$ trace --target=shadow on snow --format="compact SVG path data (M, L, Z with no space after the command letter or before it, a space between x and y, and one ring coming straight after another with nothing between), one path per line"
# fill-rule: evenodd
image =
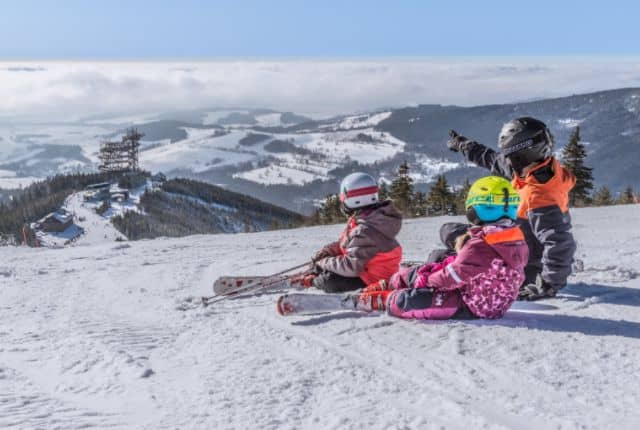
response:
M500 326L518 328L526 328L535 330L570 333L579 333L591 336L620 336L629 338L640 339L640 323L623 320L602 319L584 316L568 315L559 315L551 312L559 308L554 304L555 298L542 302L516 302L504 318L496 320L467 320L462 323L480 326ZM584 303L584 308L599 303L632 306L640 306L640 290L632 288L583 283L569 284L563 289L558 297L560 303L571 302ZM292 322L293 325L304 326L310 326L323 324L336 320L370 317L378 317L378 313L369 314L360 312L348 311L344 312L320 314L307 319ZM457 323L461 321L449 320L447 321L424 321L430 324Z
M582 302L588 299L592 304L599 303L603 303L619 305L634 306L640 306L640 289L617 286L610 286L598 284L590 284L582 282L568 285L559 292L559 297L569 301L573 301Z
M510 311L503 319L495 320L478 320L467 323L477 325L500 326L519 328L527 328L535 330L570 333L568 332L580 333L591 336L619 336L631 338L640 339L640 323L622 320L617 320L601 319L590 317L537 313L532 313L517 311Z

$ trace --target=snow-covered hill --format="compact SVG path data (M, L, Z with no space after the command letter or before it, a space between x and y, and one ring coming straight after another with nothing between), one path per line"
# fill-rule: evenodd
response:
M347 313L281 319L275 312L275 295L225 301L211 308L180 310L192 297L210 293L212 280L223 274L268 274L300 262L340 232L340 225L252 234L202 236L124 243L84 244L60 250L0 247L0 428L234 429L399 428L637 429L640 422L640 279L638 273L640 231L637 226L640 206L574 210L574 225L585 270L574 277L559 298L530 304L520 302L501 321L405 322L388 316ZM450 218L408 220L401 234L407 260L422 259L437 243L438 225Z

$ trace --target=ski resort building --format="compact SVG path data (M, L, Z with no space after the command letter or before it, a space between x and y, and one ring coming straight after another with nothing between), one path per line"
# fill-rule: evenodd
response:
M93 184L86 187L83 197L85 201L96 202L114 200L121 201L128 200L130 196L129 190L115 186L108 182Z
M63 232L73 224L73 215L70 213L62 209L51 213L40 219L37 223L39 230L47 232Z
M85 189L84 199L88 201L97 201L106 200L110 198L110 191L111 183L106 182L88 185Z
M129 190L125 189L117 188L118 189L113 189L109 191L109 195L111 200L120 201L125 201L129 199L130 195Z

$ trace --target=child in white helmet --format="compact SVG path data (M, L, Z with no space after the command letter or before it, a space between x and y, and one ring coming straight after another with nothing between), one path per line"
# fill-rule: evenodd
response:
M339 196L343 211L350 215L344 230L337 241L326 245L314 255L315 273L306 276L299 280L304 286L312 286L333 293L356 290L381 280L388 280L399 268L402 257L402 249L396 238L402 223L402 216L390 200L379 202L379 187L374 178L366 173L353 173L344 178L340 186Z

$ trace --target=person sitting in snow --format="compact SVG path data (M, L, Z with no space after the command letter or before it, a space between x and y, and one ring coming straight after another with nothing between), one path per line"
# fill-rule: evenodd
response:
M523 232L515 222L517 207L521 199L507 179L495 176L480 178L471 186L465 205L467 217L471 225L461 231L454 244L455 254L446 256L443 261L427 263L421 266L403 268L391 277L388 283L382 281L369 286L359 294L360 307L367 310L386 310L390 315L407 319L436 319L501 318L516 299L520 286L525 278L524 269L528 259L528 249Z
M396 238L401 228L402 216L390 200L379 202L379 187L374 178L366 173L353 173L344 178L340 186L339 196L343 212L349 216L346 226L338 241L326 245L313 256L314 269L313 273L305 275L291 281L300 283L307 287L313 286L329 293L336 293L361 289L380 280L388 280L399 268L402 257L402 249Z
M574 175L561 165L552 155L553 138L548 128L542 121L528 117L521 117L505 123L500 133L498 144L500 152L494 150L458 134L451 129L450 134L451 138L447 143L450 149L461 152L468 160L488 169L494 174L511 179L513 185L521 197L517 222L524 232L529 249L529 260L525 270L526 278L520 290L519 300L534 300L555 296L557 292L567 284L567 279L571 272L576 246L571 230L571 220L568 207L569 193L576 181Z

